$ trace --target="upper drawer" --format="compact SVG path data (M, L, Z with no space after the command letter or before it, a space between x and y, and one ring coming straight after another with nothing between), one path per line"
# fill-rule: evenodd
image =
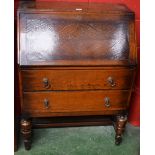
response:
M124 69L118 70L120 69L112 70L71 70L67 69L65 70L24 70L21 72L23 85L23 90L26 91L50 90L80 90L109 89L127 89L131 88L132 83L133 79L133 74L134 70L130 69Z
M112 65L117 64L122 65L130 63L129 58L133 55L129 52L134 52L134 39L131 38L130 26L130 22L127 16L120 17L116 15L112 17L111 16L103 18L103 16L94 14L94 17L90 14L84 14L58 13L39 13L35 14L31 13L23 13L23 12L19 14L18 21L19 19L18 26L18 48L19 64L22 65L107 65L111 64ZM132 40L132 48L130 48L131 44ZM101 19L98 22L97 18ZM91 19L92 16L95 19ZM113 18L117 17L117 19Z

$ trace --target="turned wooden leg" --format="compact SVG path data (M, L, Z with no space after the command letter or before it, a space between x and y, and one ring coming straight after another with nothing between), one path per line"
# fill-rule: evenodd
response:
M23 136L25 148L26 150L30 150L31 146L31 129L32 127L31 120L26 119L22 119L21 122L21 132Z
M118 145L121 143L122 139L122 135L125 129L125 127L127 120L127 116L125 115L119 115L121 116L117 116L116 119L116 124L115 129L116 133L115 140L115 144Z

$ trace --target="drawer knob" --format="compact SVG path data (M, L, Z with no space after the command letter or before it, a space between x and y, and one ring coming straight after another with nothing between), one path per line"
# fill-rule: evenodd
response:
M111 77L112 76L108 77L108 82L111 86L112 87L116 86L116 84L113 78Z
M105 101L105 105L107 108L110 107L110 101L109 97L105 97L104 100Z
M49 103L48 99L44 99L44 105L47 110L49 107Z
M43 78L43 84L46 89L48 89L50 86L48 78Z

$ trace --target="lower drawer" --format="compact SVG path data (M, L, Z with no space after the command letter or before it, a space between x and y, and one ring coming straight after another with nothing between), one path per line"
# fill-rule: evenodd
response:
M74 112L101 112L113 110L125 110L129 101L130 92L125 90L120 91L116 90L115 91L111 90L107 91L62 91L42 92L25 92L23 98L23 100L22 111L26 112L30 114L48 113L49 116L49 113Z

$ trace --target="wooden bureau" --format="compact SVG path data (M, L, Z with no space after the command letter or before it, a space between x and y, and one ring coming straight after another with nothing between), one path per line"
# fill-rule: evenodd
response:
M17 22L18 34L18 48L19 80L22 116L21 119L21 132L23 136L26 150L31 149L31 127L71 126L82 125L100 125L113 124L116 132L115 143L120 144L127 119L127 114L130 102L130 98L134 85L134 80L136 72L136 65L137 61L134 19L134 13L127 8L126 6L122 5L102 3L80 3L58 2L22 2L18 9L18 18Z

